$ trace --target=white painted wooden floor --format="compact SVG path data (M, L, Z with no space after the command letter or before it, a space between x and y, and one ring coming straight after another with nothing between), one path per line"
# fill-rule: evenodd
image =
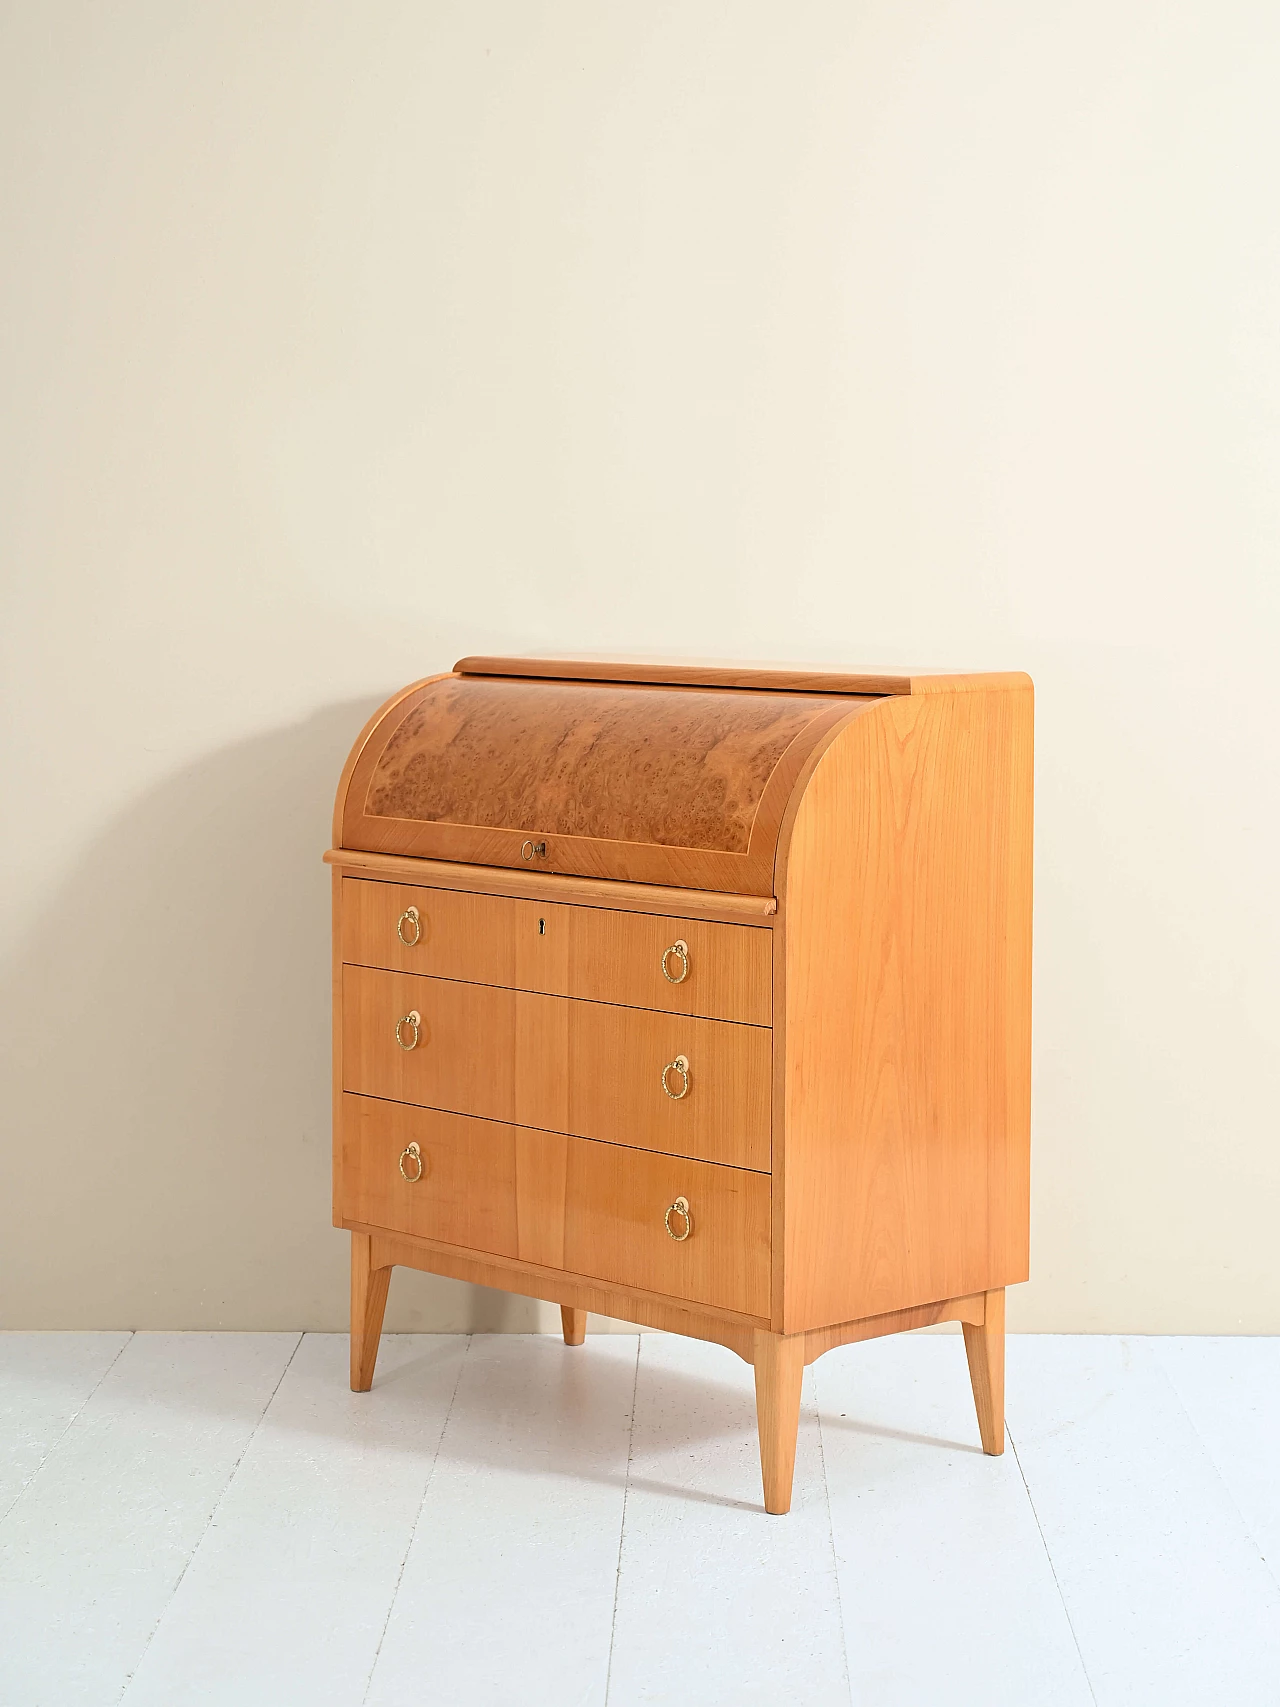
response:
M1009 1451L998 1461L981 1456L959 1338L905 1336L832 1352L808 1372L792 1515L767 1519L761 1509L749 1369L726 1350L660 1335L598 1335L572 1350L551 1337L386 1337L372 1394L349 1393L345 1337L229 1334L13 1334L0 1337L0 1702L5 1707L411 1707L627 1707L633 1703L896 1707L1275 1706L1280 1700L1280 1340L1021 1337L1009 1340Z

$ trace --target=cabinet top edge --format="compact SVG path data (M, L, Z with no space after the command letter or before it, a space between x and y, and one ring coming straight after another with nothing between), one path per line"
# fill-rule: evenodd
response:
M1032 679L1023 672L974 672L933 670L852 668L801 663L754 664L706 660L675 661L652 658L554 658L472 655L456 661L454 674L568 681L683 686L725 687L773 692L824 693L865 697L1028 688Z

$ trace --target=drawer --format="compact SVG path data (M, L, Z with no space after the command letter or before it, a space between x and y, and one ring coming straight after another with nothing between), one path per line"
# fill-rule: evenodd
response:
M345 1094L341 1100L340 1162L335 1192L336 1217L495 1255L518 1256L516 1197L516 1132L511 1126ZM406 1150L416 1144L421 1166Z
M563 1266L572 1271L668 1296L766 1317L770 1308L770 1178L747 1170L678 1159L620 1146L569 1139L566 1171ZM668 1230L664 1217L679 1197L689 1204L688 1236L678 1241ZM687 1230L682 1216L673 1213L670 1224L677 1235Z
M771 1032L767 1029L347 965L343 969L343 1086L347 1091L765 1171L770 1167ZM675 1068L663 1073L680 1056L687 1064L687 1076Z
M341 940L343 962L671 1012L764 1025L771 1024L771 929L345 878L342 883ZM667 952L682 942L686 952Z
M759 1173L345 1094L341 1100L342 1155L337 1207L339 1219L457 1245L660 1295L764 1317L769 1313L770 1249L770 1180ZM689 1220L672 1209L679 1197L688 1204ZM415 1143L423 1164L418 1178L417 1158L404 1153Z

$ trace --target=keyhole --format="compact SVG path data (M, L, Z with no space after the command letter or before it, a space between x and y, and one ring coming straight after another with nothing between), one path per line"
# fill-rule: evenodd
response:
M540 936L546 934L546 923L544 918L540 918L538 922L538 933Z

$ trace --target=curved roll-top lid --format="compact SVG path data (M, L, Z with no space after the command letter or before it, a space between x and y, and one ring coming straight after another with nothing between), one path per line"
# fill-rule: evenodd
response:
M349 849L746 893L771 894L778 827L802 765L824 734L859 704L859 697L843 694L630 682L455 674L420 683L382 707L353 752L338 795L335 835Z

